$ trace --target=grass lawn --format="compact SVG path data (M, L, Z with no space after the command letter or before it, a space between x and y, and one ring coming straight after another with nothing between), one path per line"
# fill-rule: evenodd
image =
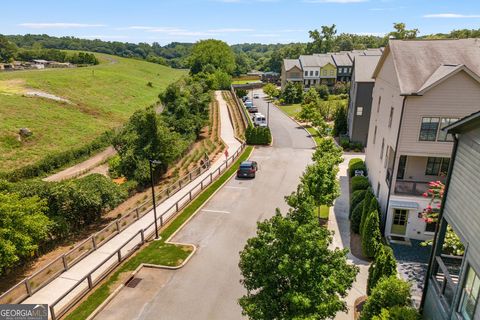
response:
M329 208L330 207L324 205L320 206L320 218L323 219L328 220L329 216Z
M159 92L170 83L180 78L187 71L174 69L149 62L95 53L101 63L96 66L78 68L34 70L9 72L0 72L0 171L9 171L35 162L49 154L64 151L88 143L105 131L116 127L125 122L134 111L156 103ZM38 97L26 97L25 92L37 90L70 100L71 104ZM19 128L28 127L34 134L27 141L19 142L16 138ZM150 81L152 86L147 85Z
M261 83L261 81L259 80L233 80L232 83L233 85L244 84L257 83Z
M178 265L187 258L191 251L190 247L180 246L165 243L164 240L151 242L151 243L128 260L116 271L84 301L64 319L75 320L86 319L102 302L106 300L112 291L112 287L119 278L121 273L133 271L142 263L146 263L162 265L174 266ZM189 205L161 232L162 239L167 239L189 218L200 208L215 191L235 173L240 163L248 158L253 150L253 147L248 146L237 160L220 178L215 181Z
M301 104L292 104L290 105L278 105L277 107L291 117L295 117L294 118L300 113L301 109Z
M320 144L321 140L322 139L318 133L318 131L314 128L310 126L305 126L305 128L310 134L318 146Z

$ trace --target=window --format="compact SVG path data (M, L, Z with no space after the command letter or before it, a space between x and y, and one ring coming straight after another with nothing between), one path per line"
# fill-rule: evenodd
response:
M427 117L426 118L422 118L422 122L421 124L419 140L422 141L435 141L439 124L439 118Z
M377 183L377 189L376 196L378 199L380 192L380 187L381 189L380 183Z
M314 72L312 71L310 71L310 76L313 76Z
M363 107L357 106L356 115L358 116L362 116L363 112Z
M330 75L333 76L334 76L335 72L334 70L330 70Z
M399 161L397 173L397 179L404 179L404 176L406 168L407 156L405 155L401 155L399 159Z
M318 76L319 75L319 71L315 71L315 76Z
M384 138L382 138L382 142L380 155L380 159L383 159L384 148L385 144Z
M458 311L461 315L463 319L474 319L474 316L479 294L480 288L480 281L479 277L470 265L468 267L465 280L462 289L459 307Z
M305 71L305 76L308 76L308 71Z
M393 117L394 109L395 108L391 107L389 118L389 120L388 127L391 128Z
M440 129L438 134L437 141L453 141L453 137L449 134L448 134L444 131L442 129L451 124L459 120L457 119L459 118L442 118L441 121Z
M374 129L373 143L374 145L376 141L377 127L376 125Z
M327 74L327 70L323 70L323 75L326 76Z
M436 221L434 222L426 222L425 231L426 232L434 233L436 231L436 227L437 223Z
M381 96L379 96L377 107L377 113L379 113L381 102Z
M447 174L450 160L450 158L430 157L428 157L425 175L428 175L437 176L441 174Z

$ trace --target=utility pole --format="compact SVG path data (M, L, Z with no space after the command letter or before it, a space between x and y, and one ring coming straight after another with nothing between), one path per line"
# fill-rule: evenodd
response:
M159 164L162 162L154 160L149 160L150 171L151 185L152 192L153 208L154 214L155 234L155 239L157 239L159 238L158 229L157 214L156 209L156 204L154 187L153 168L153 164Z
M270 117L269 115L270 105L270 101L267 101L267 127L269 127L269 121Z

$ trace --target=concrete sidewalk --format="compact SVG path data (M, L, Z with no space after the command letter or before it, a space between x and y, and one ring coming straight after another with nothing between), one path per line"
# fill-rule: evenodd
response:
M84 277L88 274L105 259L124 245L129 239L154 221L152 210L107 242L97 250L88 255L64 273L34 294L23 302L25 304L51 304L73 287ZM224 100L220 91L216 91L216 98L219 102L220 122L221 129L220 136L225 143L231 156L242 145L234 136L234 130L228 112L227 104ZM199 187L194 190L194 186L220 167L225 161L225 157L219 157L212 165L209 169L171 197L157 207L157 212L158 216L164 212L191 191L196 193ZM88 287L88 283L84 281L85 283L79 286L63 300L57 305L56 309L61 308L65 305L83 290ZM102 273L115 264L116 256L115 256L101 268L92 276L94 281L100 277ZM133 250L137 243L132 241L131 246L130 244L125 247L125 251ZM166 214L165 218L175 214L175 210Z
M344 154L343 161L339 166L338 178L340 182L341 194L335 201L334 207L330 209L330 214L328 224L328 229L334 231L332 246L334 248L346 248L350 250L350 226L349 215L350 199L348 177L347 171L348 167L348 162L353 158L359 158L364 159L364 154ZM362 296L366 295L366 290L368 275L369 262L361 260L349 253L347 261L361 268L354 283L346 298L348 310L348 313L343 312L336 315L335 319L340 320L354 319L354 304L356 299Z

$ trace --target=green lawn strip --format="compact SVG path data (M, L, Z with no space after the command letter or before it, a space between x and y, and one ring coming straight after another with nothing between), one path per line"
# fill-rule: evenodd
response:
M317 130L314 128L310 126L305 126L305 128L310 134L315 141L318 146L321 142L321 138L322 139L319 135Z
M277 107L287 114L289 116L294 118L300 113L301 109L301 104L292 104L290 105L277 105Z
M320 207L320 218L323 219L328 220L329 216L329 209L331 209L327 206L323 205L321 206Z
M167 239L189 218L204 204L213 193L219 189L221 185L231 177L236 171L240 163L248 158L253 150L253 147L248 146L233 165L216 180L183 210L161 233L162 240L153 242L140 251L127 261L83 302L65 318L69 320L74 320L85 319L102 303L106 300L111 293L111 287L118 279L121 273L135 270L140 264L145 263L170 266L174 266L178 265L187 258L191 251L188 247L165 243L165 239Z
M259 80L236 80L232 81L233 86L234 85L237 84L244 84L257 83L261 83L261 81Z

